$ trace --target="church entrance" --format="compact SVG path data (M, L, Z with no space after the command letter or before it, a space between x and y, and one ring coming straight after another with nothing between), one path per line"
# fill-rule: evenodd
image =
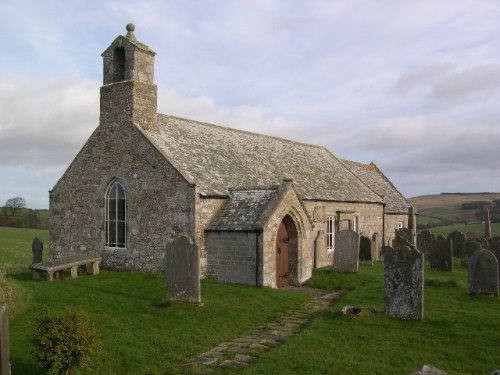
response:
M288 214L282 221L278 229L276 241L276 283L278 288L284 287L290 285L290 279L291 273L296 272L296 265L298 245L297 230L292 218Z

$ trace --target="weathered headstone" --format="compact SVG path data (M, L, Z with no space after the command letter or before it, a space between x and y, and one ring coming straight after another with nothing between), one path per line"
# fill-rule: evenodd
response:
M431 251L429 255L430 265L431 270L453 272L453 249L451 239L446 239L443 235L438 235L432 243Z
M9 327L8 318L7 305L2 304L0 307L0 375L11 375L9 352L10 352L9 333Z
M470 260L470 259L475 252L481 249L481 244L475 239L467 239L465 242L462 253L461 260L461 265L466 268L469 268Z
M398 248L384 247L384 295L385 313L390 316L400 318L419 320L423 319L423 299L424 261L423 254L416 249L413 249L407 246L402 246Z
M359 254L360 238L357 232L350 230L342 230L337 233L335 237L335 247L333 263L333 270L339 272L357 272L359 264Z
M465 243L467 238L466 235L462 232L458 231L454 231L450 233L449 233L447 238L451 240L452 240L453 248L453 253L454 257L461 258L464 250Z
M487 209L484 232L484 238L489 239L491 238L491 223L489 209Z
M434 234L427 230L423 231L417 235L417 249L423 253L427 256L430 254L430 250L433 242L434 240Z
M498 271L499 264L497 259L491 251L484 249L480 249L474 253L470 259L468 281L470 294L489 294L498 295L499 281L499 269Z
M360 239L360 244L359 259L361 263L364 263L373 264L372 253L372 243L371 239L365 236L361 236Z
M314 264L315 268L325 267L323 266L331 265L331 258L328 258L326 250L326 238L324 230L319 230L314 243L314 249L315 253L314 260Z
M493 237L489 242L489 249L495 256L500 266L500 238L496 237ZM500 272L500 268L499 266L499 270ZM499 275L500 277L500 273L499 271Z
M393 247L396 248L401 246L405 246L414 247L413 242L413 235L411 230L407 228L401 228L397 230L396 229L395 237L393 241Z
M200 265L198 248L188 236L179 236L171 243L166 246L166 300L176 300L197 303L201 303L200 286Z
M38 263L42 262L43 248L43 242L37 237L35 237L32 243L32 251L33 259L32 263Z
M375 261L381 260L380 247L380 236L377 232L372 235L372 260L377 260Z

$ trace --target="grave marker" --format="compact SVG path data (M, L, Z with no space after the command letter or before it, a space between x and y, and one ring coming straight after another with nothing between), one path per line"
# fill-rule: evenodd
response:
M10 348L9 337L8 314L7 309L7 305L2 304L0 307L0 375L9 375L11 374L9 354Z
M359 256L360 238L357 232L350 230L341 230L335 237L335 247L333 265L333 270L337 272L357 272L359 264Z
M452 243L450 239L446 239L443 235L438 235L436 239L433 241L431 249L429 256L431 270L451 272L453 271L453 248Z
M499 264L497 259L491 251L484 249L480 249L474 253L470 259L468 280L469 290L469 294L489 294L498 295L499 281L499 269L498 271Z
M371 239L365 236L361 236L360 239L359 262L363 263L373 264L372 251L372 243Z
M32 243L32 250L33 260L32 262L33 264L42 262L43 248L43 242L37 237L35 237Z
M319 230L314 243L314 252L315 250L314 259L314 267L317 268L323 267L331 264L331 262L327 255L326 246L326 238L324 230Z
M176 300L197 303L201 303L200 286L199 253L197 247L188 236L181 236L176 238L173 242L167 245L166 250L166 300Z
M454 231L449 234L447 238L451 240L452 240L453 248L453 253L454 257L456 257L461 258L464 250L465 243L467 239L466 235L463 232L459 231Z
M419 320L423 319L423 299L424 261L423 254L416 249L413 249L407 246L402 246L398 248L386 247L383 248L384 256L384 295L385 313L392 317Z
M470 259L475 252L481 249L481 244L475 239L467 239L464 244L464 245L461 258L461 263L463 267L468 268L469 268Z
M432 246L432 244L435 238L433 233L429 232L431 231L425 230L423 231L417 235L417 246L418 250L422 252L426 256L430 255L430 250Z

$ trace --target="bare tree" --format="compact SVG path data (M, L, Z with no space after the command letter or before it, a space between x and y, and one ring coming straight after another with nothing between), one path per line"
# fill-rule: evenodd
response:
M7 200L5 204L5 208L7 208L10 212L12 216L14 216L18 209L26 207L26 202L25 198L21 197L15 197Z

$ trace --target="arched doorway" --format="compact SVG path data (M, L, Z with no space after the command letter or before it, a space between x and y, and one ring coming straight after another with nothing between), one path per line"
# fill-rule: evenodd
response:
M280 224L277 232L276 243L276 284L278 288L284 287L290 285L290 283L297 279L298 238L296 226L293 220L289 215L286 215Z

